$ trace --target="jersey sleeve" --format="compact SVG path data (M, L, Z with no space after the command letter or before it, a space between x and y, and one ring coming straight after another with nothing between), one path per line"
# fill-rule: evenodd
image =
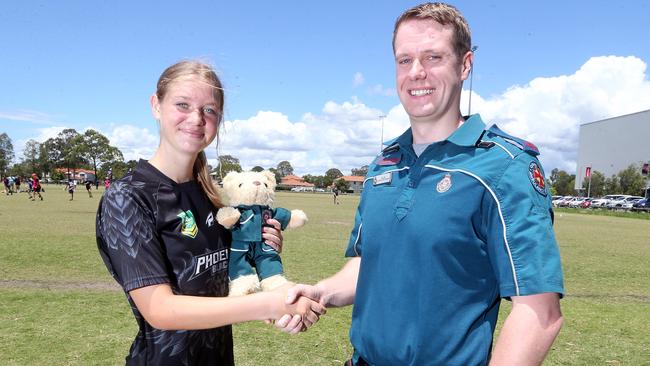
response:
M98 211L96 223L96 234L98 247L103 260L111 274L126 292L142 287L170 282L166 265L166 259L163 248L157 233L154 215L143 199L133 192L133 188L119 182L115 182L102 198Z
M553 215L549 196L541 166L534 156L524 153L515 157L509 164L491 192L485 198L488 251L493 268L500 287L500 297L522 296L549 292L564 293L563 278L559 251L553 228Z
M273 218L280 222L281 226L281 230L285 230L288 226L290 221L291 216L291 212L289 210L282 208L275 208L273 211ZM266 223L261 223L264 224Z

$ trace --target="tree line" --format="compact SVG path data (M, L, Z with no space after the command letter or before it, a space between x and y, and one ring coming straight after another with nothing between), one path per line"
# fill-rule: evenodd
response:
M335 185L341 191L347 191L349 188L349 183L339 178L344 175L338 168L331 168L326 171L324 175L314 175L308 174L302 177L307 182L313 184L317 188L327 188ZM219 161L217 166L213 171L219 178L223 178L228 172L232 171L241 172L242 170L239 159L231 155L224 155L219 157ZM277 166L268 168L268 170L275 174L276 181L280 182L283 177L294 174L294 170L290 162L285 160L277 164ZM358 168L351 169L351 175L365 177L368 171L368 164ZM253 171L261 171L266 169L258 165L250 169Z
M55 170L63 167L70 172L81 168L94 171L96 177L102 179L108 176L110 169L114 178L119 178L126 174L129 169L133 169L138 162L132 160L125 162L122 152L116 147L111 145L109 139L100 132L90 129L81 134L71 127L62 131L55 137L39 142L31 139L26 143L21 161L12 165L15 155L12 139L5 133L0 134L0 172L2 176L11 175L27 176L34 172L41 176L48 175L55 180L65 179L64 173ZM570 174L563 170L553 169L547 180L552 195L586 195L588 190L591 197L599 197L609 194L643 195L646 184L646 178L638 165L632 164L617 174L607 177L602 173L595 170L591 172L591 187L588 179L584 179L580 193L575 190L575 174ZM348 190L348 183L340 179L344 174L338 168L330 168L322 175L305 175L302 179L318 188L326 188L335 185L342 191ZM242 172L242 168L239 159L231 155L223 155L218 157L218 164L216 168L209 167L211 171L219 180L231 171ZM283 177L294 174L294 170L290 162L285 160L267 169L275 174L276 179L279 183ZM368 169L368 165L350 170L352 176L366 176ZM252 168L253 172L266 169L259 165Z
M72 173L78 169L86 169L94 171L96 177L108 177L110 168L113 176L119 177L124 175L127 171L135 166L135 161L124 162L123 154L117 147L111 146L108 138L99 132L91 129L87 130L83 133L79 133L75 129L69 128L60 132L57 136L41 142L31 139L26 142L21 161L12 165L15 154L10 137L5 133L0 134L0 172L4 175L28 176L32 173L37 173L40 177L48 176L54 180L61 180L65 178L65 174L56 168L64 168L67 172Z
M563 170L553 169L549 178L547 179L552 195L573 196L579 194L586 197L588 190L591 197L600 197L611 194L623 194L639 196L644 196L644 192L646 185L646 178L642 173L642 168L635 164L631 164L626 168L618 173L608 177L599 171L591 171L591 185L589 188L589 178L584 178L580 192L577 192L575 188L575 174L569 174Z

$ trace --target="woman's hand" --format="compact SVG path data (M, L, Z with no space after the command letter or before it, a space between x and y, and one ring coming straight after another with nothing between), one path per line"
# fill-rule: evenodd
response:
M271 292L280 295L276 298L282 303L274 303L275 312L274 313L274 319L282 320L283 325L289 317L291 325L286 325L282 327L277 327L282 331L292 334L296 334L309 328L319 320L320 316L326 314L326 308L318 302L304 296L296 299L291 303L287 304L288 291L294 284L287 284Z
M274 249L279 253L282 253L283 239L280 222L274 219L269 219L266 223L274 227L263 227L262 237L266 244L270 246Z

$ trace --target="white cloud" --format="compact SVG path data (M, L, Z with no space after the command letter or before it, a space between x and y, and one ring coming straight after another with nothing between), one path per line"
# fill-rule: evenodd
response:
M481 114L484 120L496 123L507 132L535 143L541 150L541 159L548 174L554 167L573 173L576 165L579 124L650 109L650 83L645 73L648 65L640 59L635 57L604 56L591 58L578 70L573 74L554 77L537 78L522 86L513 86L500 95L485 100L473 92L472 97L472 112ZM468 92L463 91L462 111L467 112Z
M148 128L144 128L126 124L122 125L114 126L112 131L106 135L109 140L111 145L116 147L122 151L125 161L132 160L137 160L141 158L147 159L152 156L159 143L159 136L158 132L151 132Z
M356 87L364 84L365 80L363 74L360 72L356 72L353 77L353 86Z
M297 175L309 174L322 175L329 168L338 168L345 174L349 174L350 170L369 163L379 150L380 145L381 121L378 116L384 114L379 110L371 108L355 99L341 103L330 101L326 102L320 114L307 113L298 121L289 121L288 117L278 112L261 112L246 120L226 121L221 138L220 154L238 157L244 169L249 169L256 165L268 168L277 166L280 161L287 160L292 164ZM212 153L216 149L208 148L208 159L213 158ZM216 165L216 155L214 160L210 160L211 164Z

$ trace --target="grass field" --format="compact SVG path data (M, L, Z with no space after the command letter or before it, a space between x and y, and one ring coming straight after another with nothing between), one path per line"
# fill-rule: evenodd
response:
M109 276L97 252L94 236L94 217L99 197L88 198L84 189L79 189L73 202L61 186L45 186L44 201L30 202L25 195L0 196L0 364L6 365L121 365L137 330L124 295ZM546 365L650 365L650 220L557 212L555 227L564 263L566 296L562 301L565 324L546 361ZM345 260L342 255L350 232L358 197L341 196L342 205L334 206L330 195L303 193L278 193L277 206L303 209L311 219L306 227L285 234L284 262L288 277L294 281L312 283L338 270ZM279 333L261 322L235 325L235 351L238 365L338 365L351 353L347 337L351 308L333 309L310 331L294 337ZM510 304L504 301L501 319L506 315Z

